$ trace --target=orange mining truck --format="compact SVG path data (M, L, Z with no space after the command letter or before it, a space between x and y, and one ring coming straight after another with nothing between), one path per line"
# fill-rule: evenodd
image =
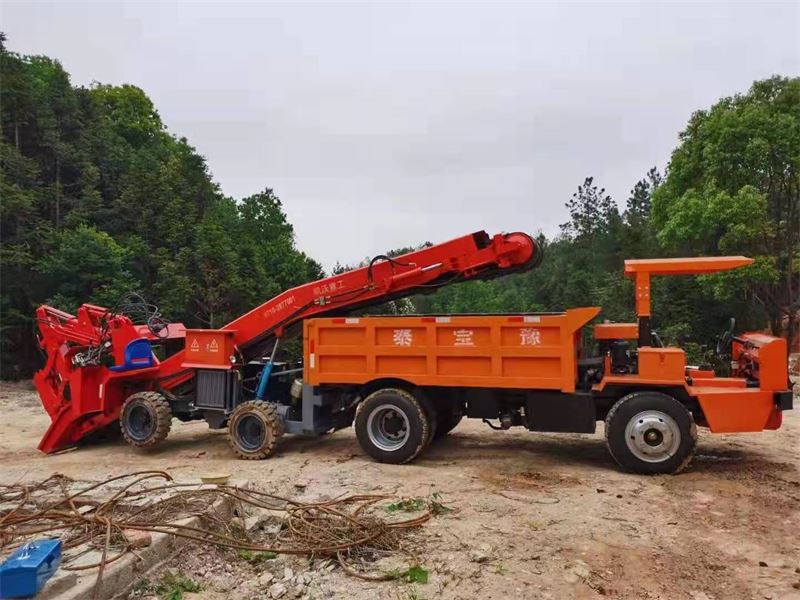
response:
M709 369L687 366L683 350L664 346L650 324L650 276L707 273L735 268L753 262L745 257L700 258L626 261L625 274L635 280L637 323L595 325L599 354L589 358L582 352L582 329L600 314L600 307L576 308L561 313L465 316L347 317L354 311L468 280L491 279L536 268L543 259L538 241L523 232L490 234L480 231L397 256L375 256L367 265L284 291L218 329L188 329L182 324L163 320L158 309L136 294L124 296L112 309L85 303L73 315L48 305L37 308L38 340L47 360L33 380L52 423L38 446L45 453L56 452L106 432L120 431L129 445L146 450L166 440L175 418L181 421L204 420L213 429L226 428L232 452L245 459L264 459L273 453L282 434L320 435L353 425L363 450L381 462L402 463L415 459L432 439L446 435L464 416L482 419L499 430L518 425L536 431L592 433L602 418L611 454L624 467L640 473L675 473L690 461L696 442L696 424L716 432L737 432L779 428L783 411L792 407L785 340L756 333L734 335L734 324L721 336L717 351L732 360L732 377L718 377ZM303 330L304 361L277 360L279 343Z
M597 420L605 420L605 435L611 455L624 469L646 474L679 472L690 462L696 445L698 424L716 433L749 432L780 428L783 410L792 408L785 340L758 333L734 334L734 321L719 338L718 353L732 360L732 377L717 377L712 370L687 365L683 349L665 346L650 325L650 276L708 273L735 268L753 262L744 257L626 260L625 275L634 278L638 323L598 323L593 332L600 349L599 357L582 358L582 329L602 312L599 307L573 308L560 313L506 315L319 318L304 323L304 362L303 413L313 423L313 406L336 402L356 407L354 422L357 438L364 451L381 462L402 463L415 459L433 439L446 435L464 417L479 418L497 430L521 425L532 431L594 433Z

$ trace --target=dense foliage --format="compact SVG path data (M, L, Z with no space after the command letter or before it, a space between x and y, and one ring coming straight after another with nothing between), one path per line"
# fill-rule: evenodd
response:
M602 319L627 322L635 321L633 284L622 275L624 259L664 256L665 250L659 245L650 214L652 195L662 184L663 178L654 168L632 188L624 212L589 176L567 204L571 217L554 240L542 239L546 259L538 269L510 278L481 282L472 282L444 289L434 295L413 298L415 310L438 313L461 312L478 312L486 310L551 311L577 306L603 306ZM736 298L724 301L715 298L712 291L696 277L672 277L654 279L653 308L656 329L667 342L680 344L688 350L691 360L698 362L712 361L714 340L730 316L736 316L744 327L763 328L763 315L752 312L745 301Z
M276 196L269 189L238 202L223 195L210 176L203 158L185 140L169 135L149 97L134 85L74 87L59 62L42 56L21 57L2 48L0 55L2 82L1 196L2 275L0 305L2 312L2 375L28 375L39 362L33 342L34 308L43 301L69 311L88 301L112 307L125 290L138 290L160 305L163 314L194 326L219 326L287 287L322 276L321 267L295 248L293 231Z
M510 280L471 283L440 291L436 296L415 299L415 309L434 312L470 312L486 310L559 310L578 305L603 306L603 318L617 321L634 319L632 284L621 276L624 258L741 254L756 258L752 266L725 274L704 277L658 278L654 282L653 308L655 324L666 341L683 345L695 361L712 359L715 335L733 315L742 329L768 329L791 340L790 347L797 347L800 288L800 79L775 77L754 83L748 93L721 100L708 110L695 112L682 134L664 177L654 168L632 188L622 215L613 199L589 177L566 204L571 217L555 240L546 243L546 259L541 268Z
M751 310L766 317L773 332L785 331L790 338L797 336L800 293L800 118L800 78L790 79L774 77L754 83L747 94L723 99L708 110L695 113L681 136L681 144L673 153L668 177L653 198L653 222L660 242L672 252L684 254L744 254L755 258L756 263L747 269L705 282L718 300L726 302L743 295L753 304Z
M295 248L293 229L271 189L238 201L223 195L211 178L203 158L184 140L168 133L149 97L134 85L74 87L59 62L42 56L20 56L0 47L2 95L0 222L2 273L0 338L3 376L28 375L39 363L32 340L35 307L44 301L69 311L86 301L112 306L123 292L137 289L160 306L166 317L195 326L218 326L286 288L322 276L321 266ZM547 257L540 269L509 278L461 284L373 309L377 311L443 313L561 310L573 306L602 305L604 320L627 321L634 319L632 283L621 276L624 258L730 253L755 255L758 264L739 273L701 278L664 278L655 281L653 304L656 327L665 340L685 346L694 361L710 359L714 338L729 316L736 316L741 326L797 335L800 247L800 79L775 78L755 83L747 94L722 100L710 109L693 114L664 176L654 167L632 188L624 208L589 176L566 203L570 218L553 240L540 237Z

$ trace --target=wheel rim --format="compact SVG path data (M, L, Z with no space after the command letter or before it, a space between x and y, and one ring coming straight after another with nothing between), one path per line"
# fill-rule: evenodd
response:
M127 427L129 436L137 441L144 441L152 434L155 425L155 421L150 410L145 406L136 404L128 409L127 420Z
M240 418L236 424L235 430L237 441L242 449L246 451L255 451L263 446L266 436L266 428L262 420L255 415L247 414Z
M681 434L677 423L672 417L661 411L650 410L641 412L628 421L625 432L625 439L629 450L640 460L651 463L656 463L666 461L676 454L681 442Z
M410 437L410 423L406 414L393 405L386 404L378 407L371 412L367 421L367 433L372 444L384 451L396 451L403 447Z

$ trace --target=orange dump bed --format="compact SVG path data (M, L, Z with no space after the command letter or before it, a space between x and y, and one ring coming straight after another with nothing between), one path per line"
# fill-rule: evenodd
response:
M574 392L577 376L577 349L580 343L580 329L600 312L598 307L572 309L556 314L526 315L369 317L355 318L325 318L306 320L304 326L305 381L311 385L332 384L363 384L377 379L399 378L421 386L448 386L537 389Z

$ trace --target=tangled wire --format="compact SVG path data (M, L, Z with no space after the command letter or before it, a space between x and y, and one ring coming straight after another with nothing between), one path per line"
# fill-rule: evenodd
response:
M206 486L174 482L169 474L163 471L140 471L110 478L73 493L69 491L70 479L58 474L34 485L0 485L0 508L0 525L0 551L5 555L25 543L47 534L61 539L64 551L75 550L64 556L61 569L74 571L98 568L94 596L98 598L105 566L136 550L126 530L169 534L204 544L246 551L336 558L348 574L371 580L390 579L391 575L365 573L353 567L351 561L399 549L403 532L420 526L433 516L435 507L429 505L421 516L401 521L385 521L366 509L391 497L380 495L352 495L317 503L305 503L263 492L226 485ZM280 530L269 543L261 543L244 529L210 509L219 499L231 500L243 516L245 506L275 511L280 519ZM88 494L122 480L126 481L106 499L97 499ZM78 558L94 550L101 551L101 559L91 564L74 564ZM177 522L191 516L201 516L205 528ZM145 485L155 479L164 480L157 485Z
M75 358L80 366L95 365L100 364L102 358L108 353L111 346L110 335L110 322L116 315L123 315L128 317L134 325L145 325L153 336L160 339L166 339L169 335L169 324L162 316L158 307L152 303L148 303L142 295L136 292L126 292L118 300L113 307L106 312L101 321L101 326L97 343L88 346L85 351L77 354ZM38 335L34 332L37 342L36 347L39 347Z
M168 324L163 318L157 305L147 302L143 296L136 292L127 292L121 296L117 303L109 312L108 317L118 314L127 315L134 324L144 324L155 337L163 338L167 336L168 332L167 328Z

